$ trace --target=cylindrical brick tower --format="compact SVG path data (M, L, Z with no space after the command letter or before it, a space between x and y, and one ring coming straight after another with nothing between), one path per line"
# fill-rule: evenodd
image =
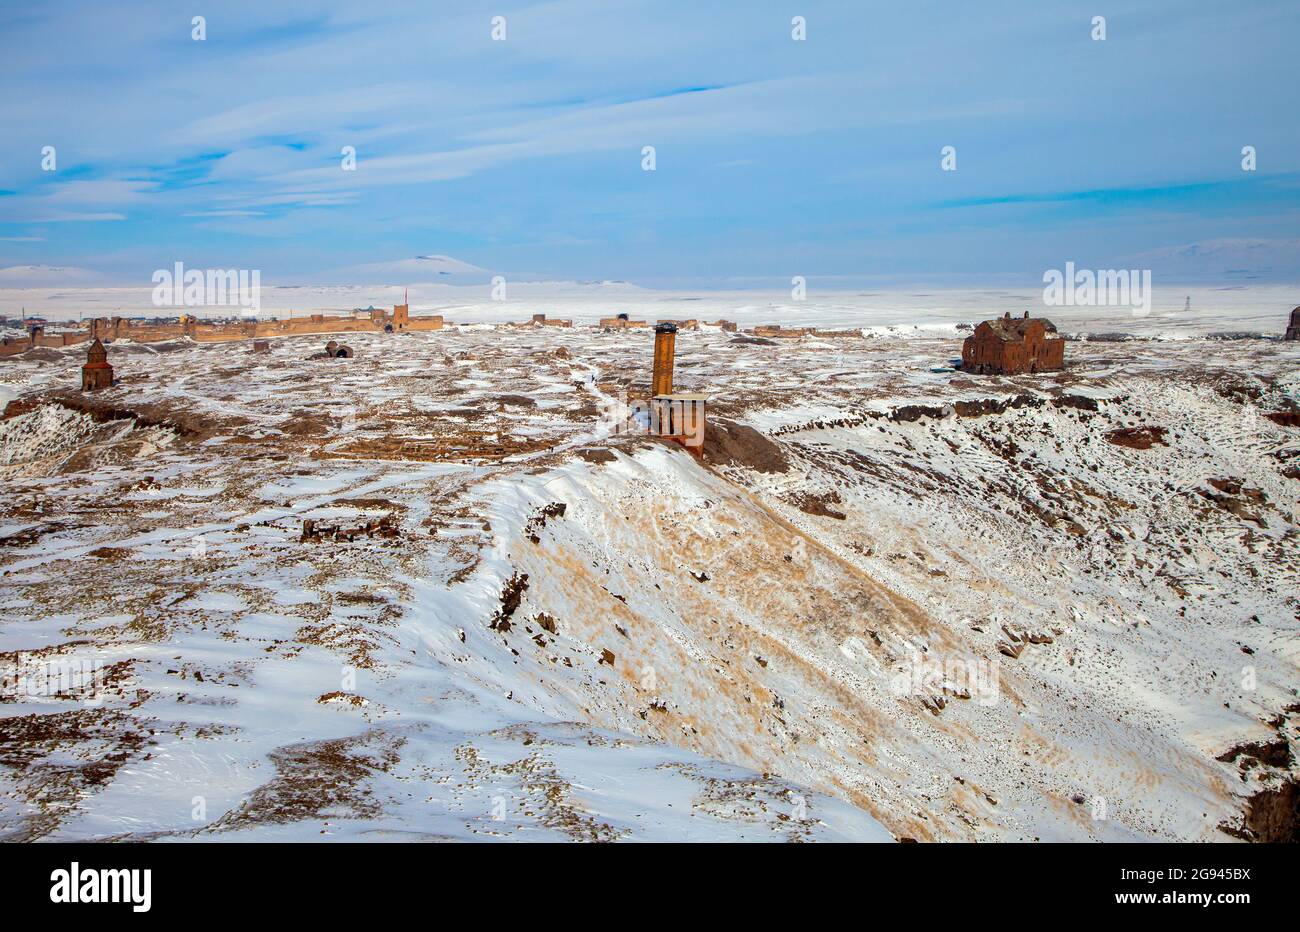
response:
M652 396L673 394L673 365L675 350L675 335L677 331L676 325L671 323L660 323L655 326L654 360L651 392Z

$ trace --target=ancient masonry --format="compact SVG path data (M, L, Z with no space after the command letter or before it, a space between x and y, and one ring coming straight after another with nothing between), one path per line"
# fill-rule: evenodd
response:
M768 325L757 325L751 331L755 337L770 338L780 338L795 339L814 333L814 328L784 328L779 324L770 324Z
M1064 342L1053 323L1045 318L1030 319L1027 310L1023 318L1012 318L1008 312L1004 317L981 322L964 342L962 349L962 370L969 373L1008 375L1059 370L1064 368Z
M630 320L628 313L619 313L615 317L601 318L599 326L603 329L624 329L644 327L650 326L646 320Z
M677 326L672 323L656 324L650 403L650 429L652 433L681 444L697 457L702 456L705 432L707 395L696 393L675 393L673 389L673 369Z
M59 348L99 339L108 342L128 339L137 342L159 342L185 338L200 342L223 342L260 339L270 337L353 332L393 332L441 330L444 326L443 316L411 317L408 304L394 305L391 313L376 308L345 315L312 314L308 317L211 323L184 315L174 322L157 322L118 317L91 319L75 329L48 335L43 326L33 326L27 338L6 338L0 345L0 358L11 356L39 347Z
M530 321L516 326L531 327L542 327L546 326L570 328L574 325L571 319L548 319L545 313L533 314Z
M82 370L82 379L81 388L83 392L100 390L111 387L113 380L113 368L107 361L107 350L99 339L95 339L89 348L87 354L87 361Z
M675 324L665 322L655 326L655 334L651 392L653 397L671 394L673 383L673 371L675 355L675 340L677 329Z
M1297 307L1291 312L1289 324L1285 333L1284 339L1288 341L1295 341L1300 340L1300 307Z

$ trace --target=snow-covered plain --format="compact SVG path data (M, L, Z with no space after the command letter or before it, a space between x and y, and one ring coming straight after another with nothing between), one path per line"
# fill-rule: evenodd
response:
M1298 644L1297 428L1267 417L1293 408L1300 392L1300 345L1271 340L1207 340L1205 332L1281 329L1276 306L1247 324L1233 314L1179 314L1161 320L1058 321L1064 330L1145 332L1170 339L1068 344L1066 372L1031 378L977 378L949 371L969 308L912 316L862 313L861 303L796 309L715 303L706 310L640 308L641 315L863 327L865 336L752 342L709 329L678 334L677 386L712 394L710 448L702 464L675 446L616 430L610 400L649 383L650 333L468 327L415 335L350 335L354 360L309 361L322 339L278 339L267 357L242 344L110 347L119 383L79 411L76 392L0 422L0 593L4 702L0 710L0 838L264 839L1231 840L1249 796L1294 778L1295 760L1215 759L1240 744L1296 741ZM74 387L81 354L69 349L0 362L0 383L27 402ZM91 667L96 689L38 690L43 675ZM494 319L580 316L573 302L524 306ZM352 539L304 539L304 522L353 530Z
M815 277L806 281L806 299L794 300L791 289L687 292L641 288L629 282L509 281L498 291L485 275L480 284L419 283L418 278L409 285L262 285L261 315L280 319L314 313L343 313L359 308L386 307L409 299L413 314L442 314L447 320L469 324L527 321L534 312L587 324L623 311L635 319L730 319L746 326L779 322L788 327L914 328L950 334L954 325L1010 312L1049 316L1067 332L1121 332L1172 339L1194 337L1220 331L1281 332L1298 295L1292 285L1189 285L1156 280L1149 308L1045 306L1043 287L907 288L891 285L852 291L826 291ZM109 288L0 288L0 312L16 319L22 311L57 321L106 316L147 317L190 313L199 316L239 316L239 309L154 307L151 286Z

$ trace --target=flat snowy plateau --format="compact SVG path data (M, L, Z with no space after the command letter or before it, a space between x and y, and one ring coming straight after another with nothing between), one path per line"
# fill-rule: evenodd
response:
M355 359L313 359L325 338L284 338L259 355L247 344L112 344L115 387L89 396L76 391L84 350L39 350L0 363L0 478L0 840L1189 840L1294 839L1300 714L1299 343L1205 336L1246 327L1196 314L1115 323L1148 339L1069 342L1065 372L1032 377L972 377L949 368L960 352L959 311L918 328L887 319L854 335L762 341L710 328L677 335L676 387L710 393L709 437L702 461L669 443L619 429L618 399L649 385L650 331L464 326L422 334L348 334ZM748 310L748 323L805 324L762 308ZM678 307L656 316L746 316ZM823 323L860 326L836 310Z

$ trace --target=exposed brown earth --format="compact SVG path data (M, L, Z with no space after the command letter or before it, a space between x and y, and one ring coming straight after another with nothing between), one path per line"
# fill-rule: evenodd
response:
M1149 450L1154 444L1163 444L1166 429L1158 426L1144 426L1133 428L1125 428L1113 431L1106 435L1106 442L1136 450Z

